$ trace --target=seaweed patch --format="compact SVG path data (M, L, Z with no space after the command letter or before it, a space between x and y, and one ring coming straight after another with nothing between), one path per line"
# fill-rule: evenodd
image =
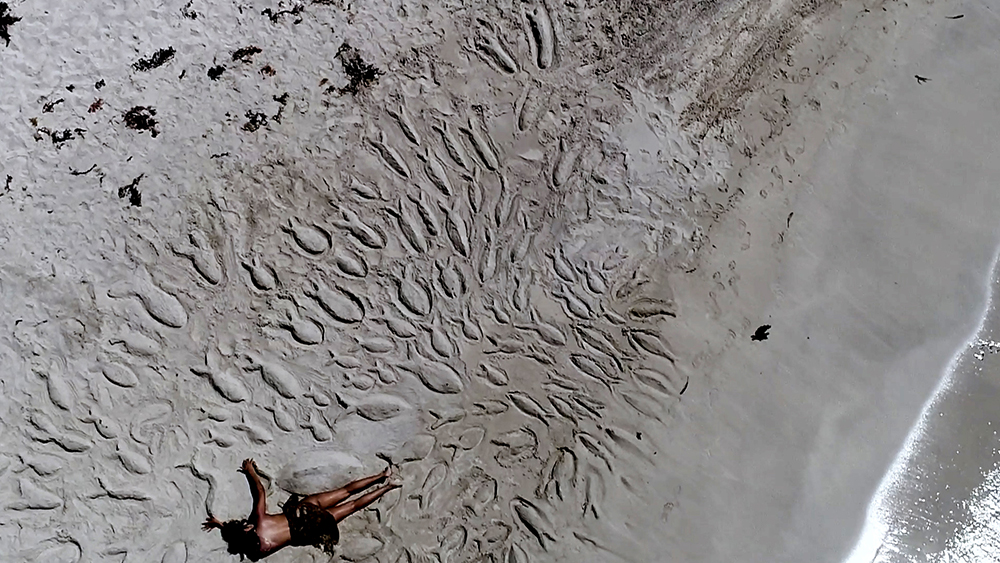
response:
M282 95L278 96L273 96L272 99L280 105L277 112L272 118L273 121L277 123L281 123L282 118L284 110L287 105L289 97L289 93L285 91Z
M248 121L242 127L243 130L249 132L256 132L260 127L268 125L268 118L264 113L251 110L247 110L246 115Z
M295 17L294 24L298 24L302 22L301 14L304 10L304 5L298 4L291 9L274 11L269 8L262 10L261 14L268 17L272 23L277 23L280 18L285 15L291 15Z
M9 5L5 2L0 2L0 36L5 42L8 47L10 43L10 39L9 31L11 26L21 20L21 18L12 15L9 11Z
M256 46L251 45L237 50L232 53L232 60L247 63L252 62L253 56L262 52L262 49Z
M45 103L43 106L42 111L44 113L50 113L54 110L55 106L64 102L66 100L60 97L59 99Z
M173 47L168 47L157 51L148 57L140 59L133 64L132 68L137 71L148 71L159 67L172 60L176 52Z
M141 207L141 193L138 189L138 185L145 174L140 174L128 184L118 188L118 197L123 199L127 198L131 206L137 207Z
M37 129L35 136L36 141L41 140L48 137L56 148L60 148L65 143L78 137L83 137L85 130L81 128L57 130L53 130L43 127Z
M348 85L339 89L340 93L358 94L362 89L367 88L376 83L379 77L384 74L382 70L363 60L358 50L345 42L340 46L335 57L340 59L345 72L349 78Z
M123 117L126 127L134 130L145 131L150 131L153 138L158 135L158 130L156 129L157 121L152 117L156 115L156 111L154 108L145 106L135 106L126 112Z
M207 72L208 77L212 80L218 80L225 71L227 69L221 65L217 65L210 68Z

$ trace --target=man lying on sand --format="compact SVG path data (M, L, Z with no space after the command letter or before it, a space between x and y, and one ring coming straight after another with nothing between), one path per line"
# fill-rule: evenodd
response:
M257 561L279 550L287 545L300 546L310 545L320 547L332 555L339 538L338 522L369 505L388 492L401 486L390 465L381 473L354 481L341 488L300 498L296 494L289 498L283 506L281 514L266 514L266 492L258 474L255 462L251 459L245 459L240 470L246 475L253 499L254 506L248 518L221 522L210 514L202 526L206 532L218 527L230 553L248 557L252 561ZM383 482L382 486L351 500L350 496Z

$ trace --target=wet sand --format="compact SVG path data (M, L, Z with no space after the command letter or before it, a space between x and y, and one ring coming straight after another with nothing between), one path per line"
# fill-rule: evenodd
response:
M991 77L981 72L991 60L997 21L988 7L977 3L936 4L892 32L885 52L866 62L871 79L861 78L841 100L829 124L822 146L808 162L796 161L794 183L801 186L788 210L792 214L777 278L759 278L776 297L751 322L774 325L767 342L740 345L719 368L731 378L744 373L743 392L718 391L730 401L725 409L743 413L740 435L725 467L733 484L726 497L733 515L721 528L743 531L729 545L731 557L761 545L756 555L742 560L840 561L853 551L871 502L869 526L881 522L889 533L886 538L867 536L849 561L913 561L940 549L973 515L961 506L994 464L994 386L988 365L970 359L965 344L979 327L986 310L998 240L998 196L994 186L1000 170L991 155L992 114ZM833 68L828 81L846 80L852 71ZM923 406L937 390L943 393L925 412ZM808 138L811 125L799 123L797 130ZM996 321L986 315L986 334ZM921 84L914 75L931 78Z

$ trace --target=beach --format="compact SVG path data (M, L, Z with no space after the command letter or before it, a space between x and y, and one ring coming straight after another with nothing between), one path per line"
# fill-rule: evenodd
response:
M256 458L275 512L288 494L312 494L398 463L404 487L342 523L338 560L374 562L544 561L835 562L979 561L993 556L996 452L996 310L1000 159L993 158L996 13L983 2L513 2L451 3L291 1L140 3L126 7L28 0L1 4L0 83L0 183L0 356L5 374L0 402L0 550L22 561L227 561L224 541L198 529L206 515L242 519L251 503L238 463ZM286 548L268 561L327 561L319 549Z

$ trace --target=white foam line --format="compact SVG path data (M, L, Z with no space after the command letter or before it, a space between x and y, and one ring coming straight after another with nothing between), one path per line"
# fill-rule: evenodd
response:
M925 403L917 420L875 492L866 513L865 522L857 542L843 563L873 563L883 549L884 542L890 531L892 506L887 503L898 483L906 477L906 468L918 445L925 435L929 419L945 393L954 382L954 373L961 359L978 340L993 305L993 290L997 275L996 269L1000 254L1000 245L994 253L986 284L986 301L976 328L957 350L944 370L938 385Z

